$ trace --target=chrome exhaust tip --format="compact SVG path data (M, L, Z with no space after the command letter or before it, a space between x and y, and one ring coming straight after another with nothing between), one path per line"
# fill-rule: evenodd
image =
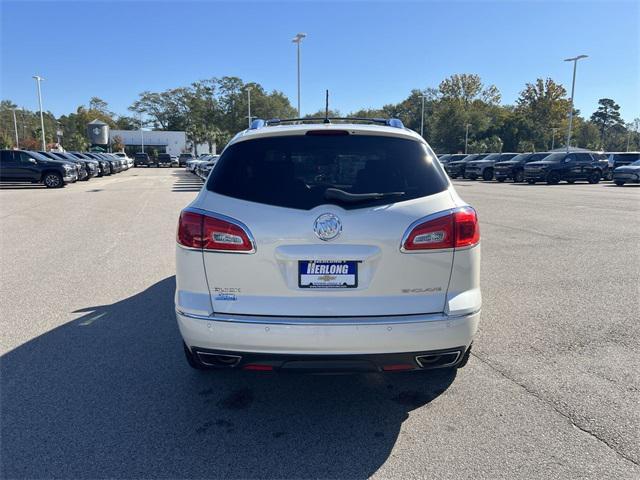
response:
M461 351L452 351L450 352L444 352L420 355L415 357L416 362L420 367L425 369L432 368L448 367L455 365L458 361L461 355Z
M201 352L197 351L197 358L203 365L212 367L221 368L230 368L234 367L240 363L242 356L233 355Z

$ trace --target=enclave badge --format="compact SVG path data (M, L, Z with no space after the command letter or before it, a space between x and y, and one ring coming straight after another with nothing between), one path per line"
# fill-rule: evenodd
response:
M314 232L319 239L326 241L330 240L338 236L342 229L342 225L340 219L335 215L331 213L325 213L316 218L314 225Z

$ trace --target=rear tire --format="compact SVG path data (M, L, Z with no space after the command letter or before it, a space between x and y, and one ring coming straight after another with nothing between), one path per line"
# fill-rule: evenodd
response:
M58 173L54 172L50 172L46 173L43 179L43 184L48 188L61 188L65 185L62 176Z
M482 176L484 181L490 181L493 179L494 173L493 168L486 168L483 172Z
M535 182L536 181L532 179L528 179L527 182L529 185L533 185Z
M505 179L504 177L499 177L501 178L497 178L496 180L501 183L502 183L506 180Z
M184 352L187 362L191 368L198 370L207 370L206 366L204 366L190 350L183 341L183 348Z
M616 186L623 186L625 182L621 181L616 181L614 182Z
M594 171L589 175L588 182L591 184L596 184L600 182L601 177L601 173L598 171Z
M571 179L572 180L567 180L567 183L572 184L576 183L575 182L575 180Z

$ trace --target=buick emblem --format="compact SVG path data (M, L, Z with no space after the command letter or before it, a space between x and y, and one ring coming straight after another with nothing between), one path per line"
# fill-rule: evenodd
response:
M326 213L318 216L314 223L314 232L319 239L326 241L330 240L338 236L342 229L342 224L339 218L335 215L331 213Z

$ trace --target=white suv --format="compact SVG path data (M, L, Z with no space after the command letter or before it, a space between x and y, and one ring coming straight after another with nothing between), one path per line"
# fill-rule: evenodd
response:
M251 128L236 135L225 149L200 194L180 215L177 235L176 314L188 363L195 368L232 368L250 370L355 371L397 371L464 366L480 319L480 239L476 212L459 197L430 147L417 133L404 128L399 120L341 123L295 123L255 120Z

